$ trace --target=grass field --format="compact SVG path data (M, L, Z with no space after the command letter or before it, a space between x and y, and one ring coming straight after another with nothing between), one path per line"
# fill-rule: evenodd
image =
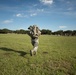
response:
M0 34L0 75L76 75L76 37L68 36L70 37L64 36L54 36L46 35L42 35L39 37L40 41L39 47L37 55L31 56L30 55L30 50L33 48L31 44L30 37L28 35L16 34Z

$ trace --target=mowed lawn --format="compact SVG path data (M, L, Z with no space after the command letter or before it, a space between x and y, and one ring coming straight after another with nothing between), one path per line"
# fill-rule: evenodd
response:
M24 34L0 34L0 75L76 75L76 37L74 36L56 36L46 35L42 35L39 37L39 41L40 41L39 47L37 55L30 56L30 51L33 47L32 48L30 37L28 35Z

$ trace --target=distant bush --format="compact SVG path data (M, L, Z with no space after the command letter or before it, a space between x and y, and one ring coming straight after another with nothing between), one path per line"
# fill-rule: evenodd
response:
M65 30L67 31L60 30L53 32L50 30L46 29L42 29L41 32L42 35L54 35L67 36L76 36L76 30L71 31L73 30ZM4 28L6 29L0 29L0 34L15 33L16 34L28 34L28 32L30 31L21 29L19 30L11 30Z
M52 31L50 30L42 29L41 32L41 34L46 34L51 35L52 33Z

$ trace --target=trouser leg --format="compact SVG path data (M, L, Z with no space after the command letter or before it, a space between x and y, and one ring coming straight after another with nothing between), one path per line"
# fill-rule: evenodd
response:
M32 54L33 56L33 54L36 55L37 54L38 46L35 47L31 50Z
M37 54L38 46L39 42L37 38L37 40L35 39L36 40L32 40L33 49L31 51L30 49L30 54L33 55L33 54L36 55Z

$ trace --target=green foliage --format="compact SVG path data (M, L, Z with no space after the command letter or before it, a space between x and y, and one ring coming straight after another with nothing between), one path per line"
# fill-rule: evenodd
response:
M4 28L6 29L0 29L0 33L7 34L8 33L12 33L12 31L8 29Z
M76 30L72 30L74 31L70 30L65 30L67 31L60 30L53 32L50 30L46 29L42 29L41 32L42 35L52 35L50 34L55 35L68 36L76 36ZM16 34L28 34L28 32L30 31L21 29L19 30L11 30L4 28L6 29L0 29L0 34L15 33Z
M47 34L49 35L53 32L51 30L42 29L41 32L43 34Z
M30 50L32 49L31 40L29 36L27 35L21 34L17 35L19 34L0 34L0 75L76 75L76 37L69 36L71 37L63 36L55 36L45 35L41 35L39 38L40 42L38 51L37 55L33 56L30 56Z

